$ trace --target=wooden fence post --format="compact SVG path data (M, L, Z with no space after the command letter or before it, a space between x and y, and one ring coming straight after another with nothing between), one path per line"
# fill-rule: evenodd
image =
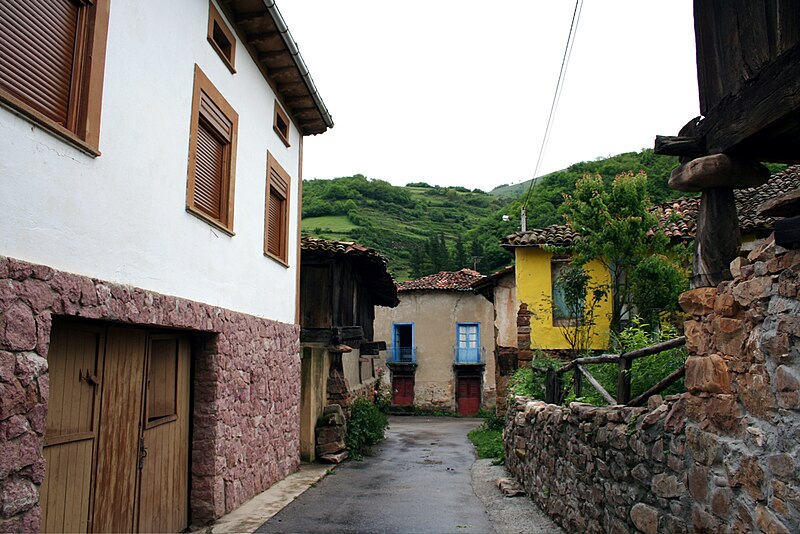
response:
M552 404L560 404L561 400L562 383L561 376L553 369L547 369L546 373L545 396L545 402Z
M574 385L573 383L574 388L575 398L577 399L582 396L582 382L583 377L578 365L575 365L574 372Z
M632 359L621 357L618 364L618 370L617 393L616 399L619 404L626 404L630 401L631 389L631 375Z

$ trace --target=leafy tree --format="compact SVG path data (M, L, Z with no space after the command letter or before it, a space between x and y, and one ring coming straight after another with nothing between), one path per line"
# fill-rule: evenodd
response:
M561 270L560 275L555 282L556 289L562 294L566 315L565 320L559 325L562 335L569 345L573 359L588 351L591 345L591 340L596 324L595 314L601 302L607 298L607 288L602 285L592 283L589 275L584 269L582 265L572 263Z
M608 186L599 175L587 175L577 182L574 193L565 199L566 217L571 227L582 236L571 248L577 265L584 265L597 258L611 273L611 300L612 304L611 325L612 332L619 332L637 304L634 298L634 280L641 279L644 274L637 276L637 269L653 254L664 254L668 241L663 232L656 230L656 219L648 210L649 202L647 176L643 173L635 174L630 172L617 175ZM655 262L647 262L645 266L652 271ZM660 264L659 268L668 269L677 267ZM651 279L650 284L657 284Z

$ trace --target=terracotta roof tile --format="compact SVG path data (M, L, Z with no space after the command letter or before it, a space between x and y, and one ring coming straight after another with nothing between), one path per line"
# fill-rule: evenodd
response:
M740 227L741 231L768 230L774 228L774 218L759 214L760 206L769 199L786 194L800 187L800 165L792 165L781 172L775 174L762 186L734 191ZM695 197L687 197L655 206L653 212L659 220L659 223L669 238L693 238L696 234L696 219L700 204L700 196Z
M471 290L471 285L475 282L482 279L483 275L474 270L465 268L455 272L444 271L397 284L398 291L425 290L446 290L467 291Z
M565 225L552 225L546 228L529 230L525 232L517 232L505 237L501 241L501 246L506 248L521 247L564 246L571 246L578 236L577 232Z

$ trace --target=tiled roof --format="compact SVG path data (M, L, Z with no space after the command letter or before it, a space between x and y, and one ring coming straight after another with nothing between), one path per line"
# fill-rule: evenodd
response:
M763 185L747 189L735 190L734 193L739 220L740 229L745 232L764 229L768 230L774 228L774 219L760 214L760 207L767 200L784 195L800 187L800 165L792 165L781 172L775 174ZM659 220L659 223L669 238L690 238L696 235L696 220L700 204L700 196L695 197L686 197L670 202L655 206L653 212Z
M471 290L471 285L475 282L482 279L483 275L474 270L465 268L455 272L444 271L397 284L398 291L424 290L446 290L467 291Z
M517 232L505 237L501 241L501 246L506 248L521 247L564 246L571 246L578 236L577 232L565 225L553 225L542 229L534 229L523 232Z
M304 236L301 240L301 253L303 258L316 255L327 255L337 257L347 258L362 275L363 284L372 292L374 302L379 305L393 307L400 303L397 299L397 290L393 279L387 268L387 260L374 249L352 242L326 240Z

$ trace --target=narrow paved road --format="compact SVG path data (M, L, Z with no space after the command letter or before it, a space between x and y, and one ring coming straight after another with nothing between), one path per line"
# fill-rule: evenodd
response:
M376 533L494 533L484 506L473 491L470 469L475 460L474 448L465 435L480 424L480 420L453 418L393 417L385 441L373 450L373 455L360 462L352 461L339 466L334 473L328 476L259 528L258 532L273 533Z

